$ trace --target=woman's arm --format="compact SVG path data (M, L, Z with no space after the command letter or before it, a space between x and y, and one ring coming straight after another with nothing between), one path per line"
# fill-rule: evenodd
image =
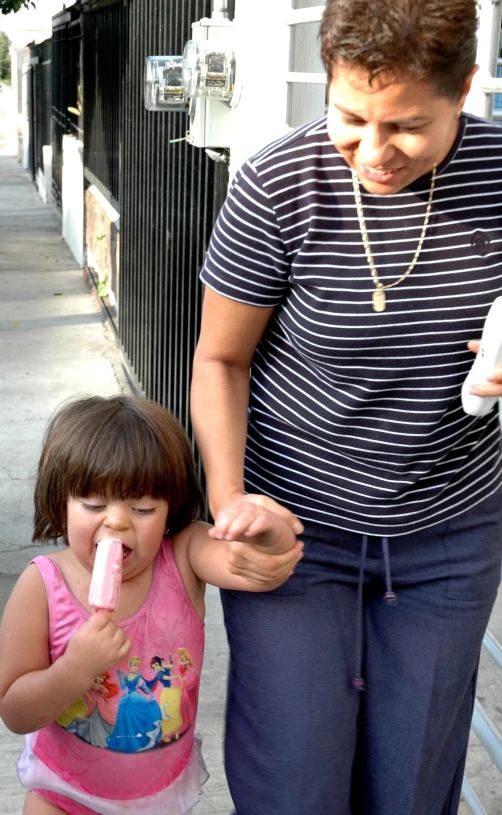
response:
M249 372L255 349L273 312L273 308L262 308L243 304L224 297L206 287L204 298L200 336L194 359L191 395L191 416L198 448L201 455L208 486L209 505L213 515L244 494L244 455L247 430L247 416L249 397Z
M77 699L90 689L96 676L103 673L128 653L131 643L105 612L96 613L70 640L66 652L52 664L50 659L48 605L44 583L36 565L30 565L20 577L6 606L0 629L0 716L9 729L17 733L33 732L55 720Z
M208 487L209 505L212 515L216 516L218 512L244 496L244 461L247 427L250 365L256 348L275 309L252 306L234 301L205 288L200 337L194 359L191 395L191 416L198 448L201 455ZM286 520L298 535L304 530L301 522L288 510L267 496L249 495L245 499L277 513Z

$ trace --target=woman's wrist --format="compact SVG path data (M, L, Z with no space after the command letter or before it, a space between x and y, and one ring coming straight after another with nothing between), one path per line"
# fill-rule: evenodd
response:
M220 490L210 493L209 494L208 502L210 511L213 518L222 510L245 497L246 493L243 484L241 487L229 488L225 490Z

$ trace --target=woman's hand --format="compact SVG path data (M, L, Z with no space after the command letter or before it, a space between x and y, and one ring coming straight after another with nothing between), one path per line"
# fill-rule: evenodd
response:
M125 633L111 618L110 611L96 611L75 633L70 639L64 657L67 671L75 671L89 678L89 686L90 688L96 676L101 675L119 663L129 653L132 643Z
M499 366L490 374L486 378L488 383L477 383L470 388L468 392L481 397L502 397L502 366ZM469 341L468 346L469 350L476 354L478 353L480 345L480 341Z
M297 541L293 547L283 554L270 554L249 543L234 541L228 544L227 557L227 564L229 572L236 576L244 578L250 582L268 589L275 588L282 584L292 575L297 564L303 556L303 542Z

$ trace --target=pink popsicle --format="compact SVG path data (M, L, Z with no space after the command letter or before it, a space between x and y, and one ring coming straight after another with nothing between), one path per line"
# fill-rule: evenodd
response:
M89 604L95 609L115 611L119 603L122 572L123 548L120 540L107 537L98 541L89 593Z

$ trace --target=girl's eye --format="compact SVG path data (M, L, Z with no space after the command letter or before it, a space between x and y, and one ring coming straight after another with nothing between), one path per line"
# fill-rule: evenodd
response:
M149 515L154 513L156 509L152 508L135 508L135 512L136 512L140 515Z
M82 502L83 507L87 510L97 512L102 511L105 507L105 505L97 505L89 504L85 502Z

